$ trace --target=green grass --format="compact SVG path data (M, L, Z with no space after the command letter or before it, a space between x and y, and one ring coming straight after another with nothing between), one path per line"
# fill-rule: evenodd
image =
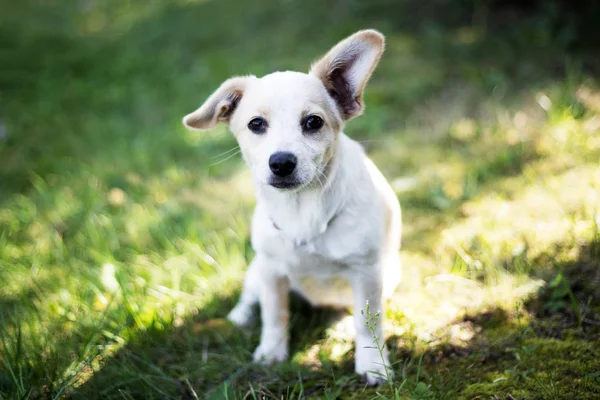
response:
M0 6L0 323L0 399L276 398L547 399L596 398L600 390L600 92L593 72L599 61L579 46L573 25L559 25L551 7L540 13L517 16L491 8L487 2L472 3L359 1L181 1L25 1ZM387 309L387 336L396 379L391 385L368 389L353 372L353 344L333 310L313 310L297 298L293 302L291 361L269 368L251 364L251 354L258 341L259 327L240 331L222 320L237 298L246 265L252 257L248 225L254 201L250 179L225 127L206 133L187 133L179 122L229 76L285 69L306 71L311 61L347 34L364 27L379 28L387 37L387 51L366 92L367 113L347 126L347 133L361 142L397 191L404 213L404 280Z

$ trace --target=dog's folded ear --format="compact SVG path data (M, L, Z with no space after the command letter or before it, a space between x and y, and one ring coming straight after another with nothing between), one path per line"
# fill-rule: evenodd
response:
M194 130L206 130L215 127L218 122L223 122L228 123L230 118L242 97L246 87L250 79L255 78L252 76L246 76L231 78L222 83L220 87L209 97L201 107L183 118L183 124L188 128Z
M337 103L344 119L348 120L361 114L363 107L362 94L365 86L380 58L384 49L384 36L376 30L362 30L345 39L332 48L327 54L311 66L310 73L320 79Z

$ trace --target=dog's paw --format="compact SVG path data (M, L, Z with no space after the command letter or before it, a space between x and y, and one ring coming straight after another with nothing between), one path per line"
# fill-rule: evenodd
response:
M251 307L247 307L243 305L238 304L233 308L227 316L227 319L237 326L244 327L250 325L253 319L253 313Z
M386 383L389 379L393 379L393 372L390 366L386 351L382 359L377 349L367 348L365 349L357 350L355 368L356 373L364 377L368 385L378 385ZM386 367L387 365L387 375L386 372Z
M263 364L268 365L285 361L288 357L288 349L286 341L282 341L274 344L269 343L267 344L261 343L254 352L253 357L254 362Z

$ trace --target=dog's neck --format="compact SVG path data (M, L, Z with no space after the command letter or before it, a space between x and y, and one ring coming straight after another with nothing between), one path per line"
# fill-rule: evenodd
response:
M293 192L280 191L271 187L262 186L257 189L257 200L265 206L273 225L282 235L291 239L300 245L312 240L326 231L329 224L343 207L343 197L338 194L341 189L340 171L338 167L342 154L339 148L328 162L323 172L323 176L319 181L311 183L301 190Z

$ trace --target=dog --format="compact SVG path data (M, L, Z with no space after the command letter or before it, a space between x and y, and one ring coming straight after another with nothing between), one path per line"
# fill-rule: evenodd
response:
M195 111L185 116L182 121L187 128L200 131L214 128L218 122L227 123L235 136L254 182L257 201L251 225L251 241L255 256L248 268L239 302L228 315L228 319L242 327L253 321L253 305L260 305L262 327L260 343L254 354L254 361L268 364L285 360L288 356L289 340L288 325L290 316L288 300L290 290L297 292L313 305L353 307L356 333L355 371L365 377L368 384L380 384L390 374L388 352L383 343L382 314L373 312L375 334L383 347L383 360L362 311L369 304L370 310L379 311L394 291L401 277L399 253L401 236L401 209L396 195L384 177L366 155L361 145L342 133L345 123L363 112L363 91L384 50L384 36L376 30L362 30L341 41L311 66L309 74L289 71L272 73L260 78L253 76L234 77L227 80Z

